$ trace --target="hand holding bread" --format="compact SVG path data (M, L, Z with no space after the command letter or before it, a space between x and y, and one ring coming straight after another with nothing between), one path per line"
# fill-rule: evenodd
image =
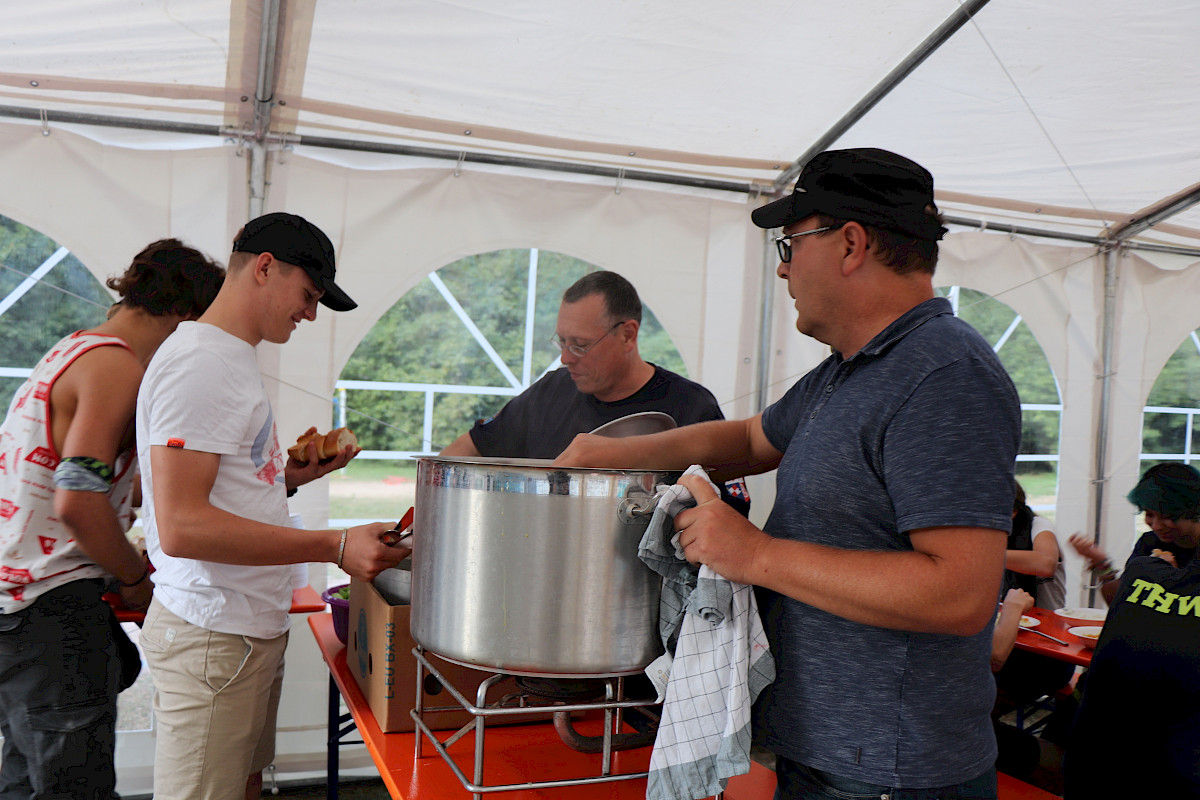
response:
M314 443L317 461L324 461L334 458L348 446L357 447L357 439L355 435L348 427L336 428L325 434L318 433L314 427L299 437L296 443L287 449L289 456L298 463L307 464L310 459L310 452L309 445Z

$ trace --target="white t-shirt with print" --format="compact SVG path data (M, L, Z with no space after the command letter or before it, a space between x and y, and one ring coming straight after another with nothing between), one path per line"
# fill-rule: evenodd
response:
M265 523L290 526L284 479L284 455L278 443L272 409L261 378L254 347L242 340L208 323L184 322L161 346L148 367L140 389L137 406L137 438L142 472L147 552L154 567L155 596L171 613L208 630L270 639L288 631L292 566L245 566L169 556L162 551L155 517L154 478L150 447L165 446L218 454L221 460L209 500L215 507Z

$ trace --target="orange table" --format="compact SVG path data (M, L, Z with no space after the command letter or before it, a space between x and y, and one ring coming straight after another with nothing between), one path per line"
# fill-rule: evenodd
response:
M338 752L342 738L357 728L391 796L397 800L468 800L471 795L428 741L423 744L422 758L415 758L416 733L382 733L345 659L345 646L335 637L331 614L312 614L308 619L319 649L330 671L327 798L337 800ZM535 724L489 727L485 739L485 770L488 784L512 784L600 774L601 755L579 753L562 744L550 721ZM496 796L511 800L645 800L646 779L640 778L588 785L495 792ZM752 761L750 773L730 779L723 800L771 800L775 789L775 773ZM651 747L612 753L614 773L642 772L648 769ZM467 775L472 774L474 738L468 735L448 748L458 765ZM587 730L589 720L584 719L577 726L584 735L597 735L599 730ZM341 716L339 698L345 702L350 714Z
M328 606L312 586L305 586L293 591L290 613L312 613L325 610ZM144 621L145 613L131 610L121 605L119 596L114 594L108 594L104 596L112 607L119 622L133 622L139 625Z
M337 798L338 741L356 726L391 796L399 800L468 800L472 797L435 749L426 740L420 760L415 755L416 733L382 733L345 659L345 648L333 632L331 614L313 614L308 621L330 672L328 798ZM549 720L538 724L489 727L485 738L485 771L488 784L516 784L600 774L601 755L579 753L563 745ZM600 800L644 800L647 784L644 778L570 787L505 791L502 797L523 800ZM643 772L648 768L650 753L649 747L613 753L613 773ZM467 775L472 774L474 738L468 735L448 748L459 766ZM345 720L340 714L339 693L353 717L353 726L339 727ZM595 735L600 731L586 730L588 719L579 724L580 733Z
M1064 646L1028 630L1019 631L1015 644L1017 648L1074 664L1078 666L1089 667L1093 650L1071 640L1066 632L1068 628L1075 626L1062 619L1049 610L1034 607L1027 614L1040 620L1040 625L1032 629L1069 643Z

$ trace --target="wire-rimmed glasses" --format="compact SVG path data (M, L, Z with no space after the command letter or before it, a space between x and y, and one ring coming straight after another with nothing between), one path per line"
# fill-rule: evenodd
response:
M624 324L624 320L616 323L611 327L600 337L589 344L585 345L577 345L569 344L556 334L551 337L550 342L554 345L561 351L566 351L577 357L582 357L590 350L619 327Z
M838 223L838 224L820 227L814 229L791 234L775 238L779 257L782 262L786 263L790 262L792 255L792 248L790 240L794 238L836 230L842 227L845 223Z

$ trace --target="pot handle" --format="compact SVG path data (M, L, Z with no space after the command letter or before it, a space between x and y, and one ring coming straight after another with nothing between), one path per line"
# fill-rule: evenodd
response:
M647 521L653 514L660 500L666 493L670 487L661 484L653 494L642 494L635 496L627 496L621 500L617 508L618 519L624 524L637 524Z

